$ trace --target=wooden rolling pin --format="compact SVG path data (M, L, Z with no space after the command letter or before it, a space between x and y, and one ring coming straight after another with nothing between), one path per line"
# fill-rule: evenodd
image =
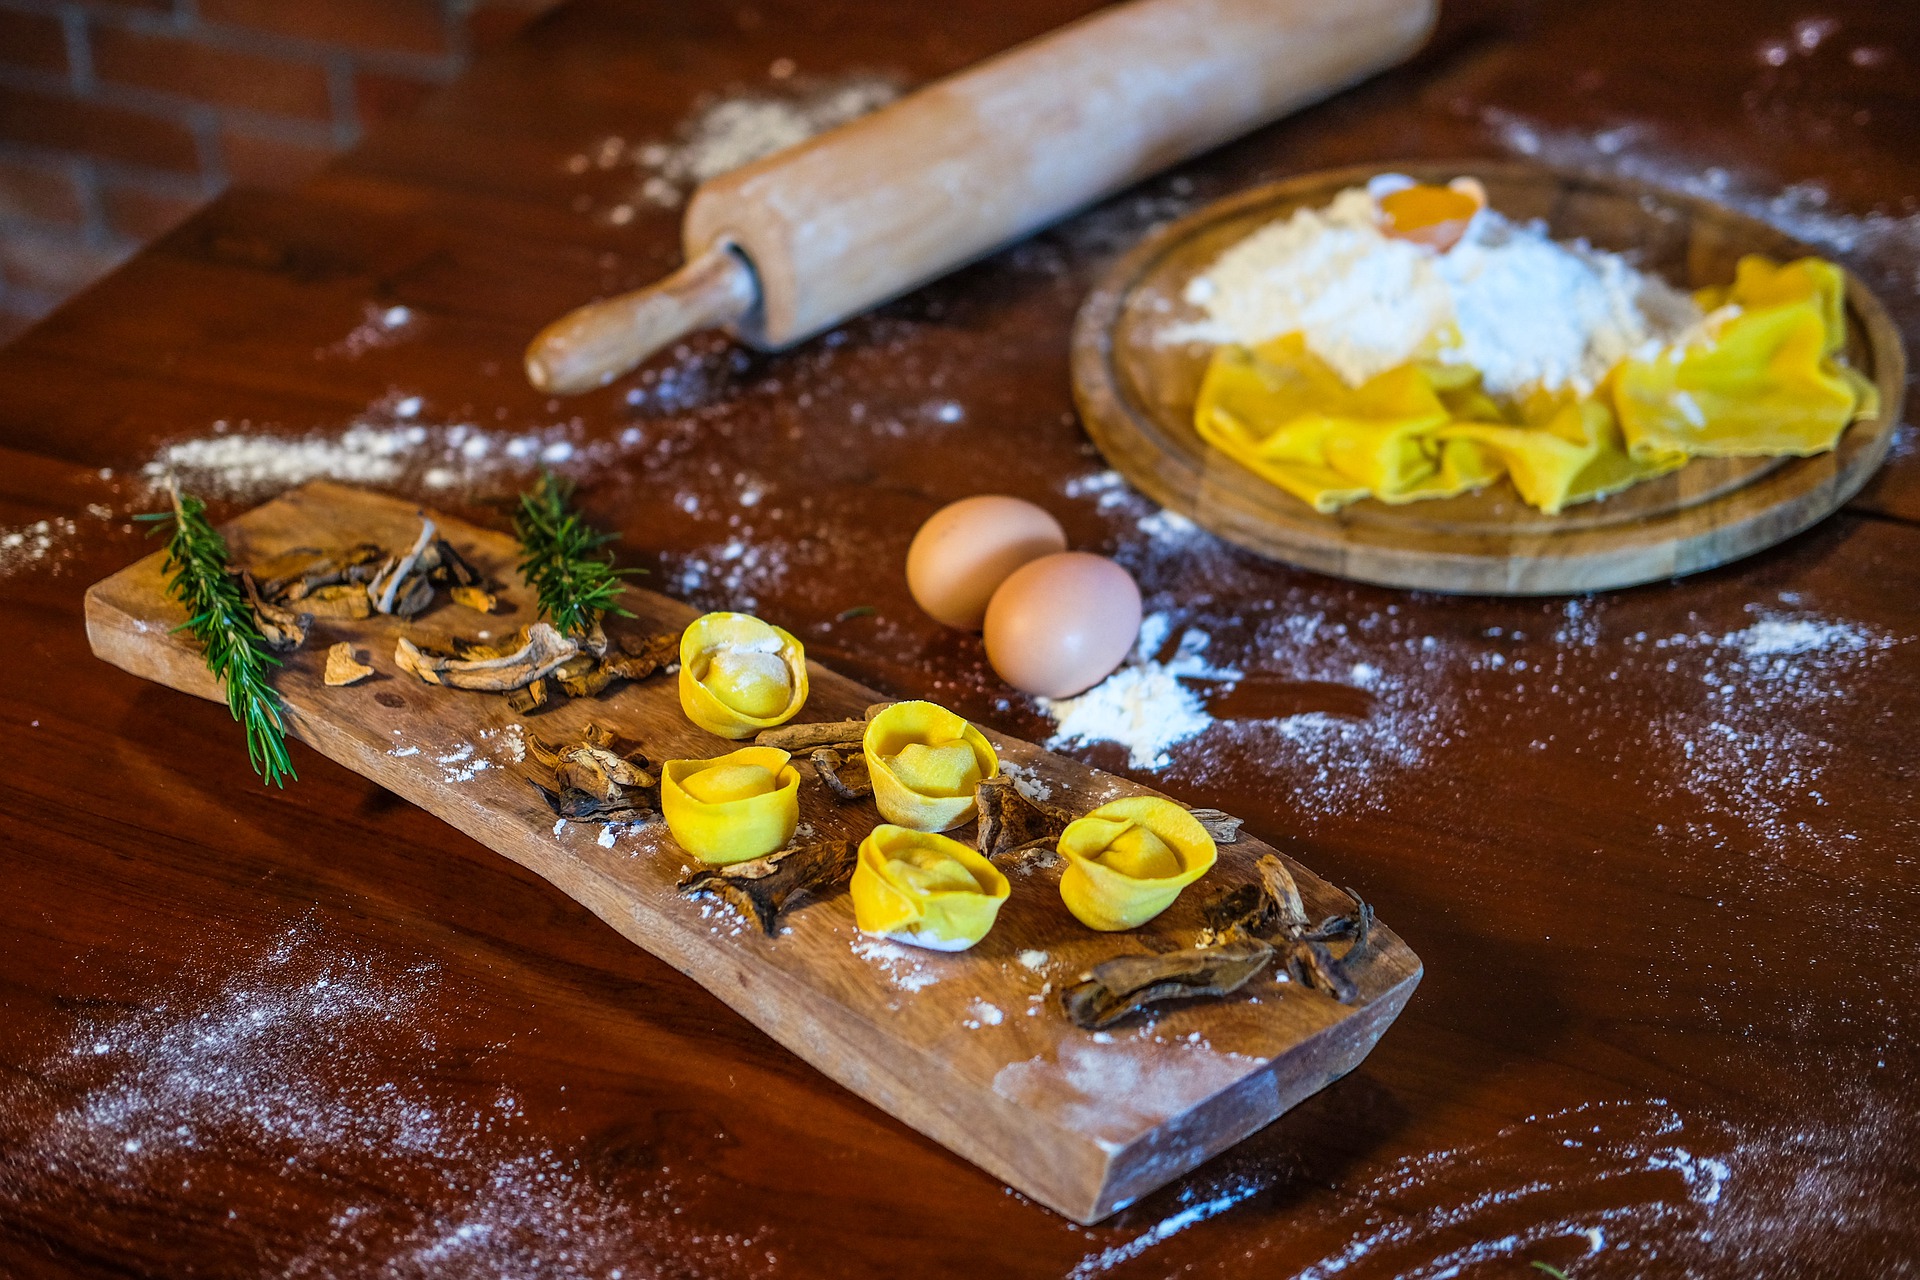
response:
M915 92L882 110L699 186L683 220L684 267L652 286L577 309L545 328L527 349L526 368L534 386L560 394L600 387L689 332L722 325L762 350L786 347L1001 247L1145 176L1328 95L1411 54L1430 32L1439 0L1135 0L1118 4Z

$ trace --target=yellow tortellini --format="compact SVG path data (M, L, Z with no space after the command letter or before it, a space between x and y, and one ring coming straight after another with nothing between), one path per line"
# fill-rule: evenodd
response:
M802 708L810 691L803 645L786 631L745 613L718 612L705 615L688 626L681 638L678 689L683 712L697 725L720 736L739 740L787 721Z
M1465 366L1415 360L1353 387L1307 348L1303 333L1289 333L1253 348L1226 344L1214 350L1195 405L1195 430L1210 446L1270 482L1327 514L1367 496L1391 504L1464 494L1507 475L1524 501L1550 514L1673 470L1693 456L1808 454L1831 449L1849 424L1879 409L1874 385L1843 362L1845 275L1833 264L1810 258L1783 265L1752 255L1741 262L1733 285L1697 295L1712 321L1700 341L1622 362L1592 395L1538 393L1509 403L1485 394L1477 372Z
M732 863L763 856L785 847L797 828L799 776L786 751L767 747L746 747L715 759L670 761L663 767L660 786L662 813L675 840L691 855L710 864Z
M974 811L974 792L979 782L1000 772L996 754L980 732L959 715L928 701L905 701L886 707L867 724L863 743L878 809L888 823L919 831L939 832L968 822Z
M944 951L963 951L978 942L990 930L1011 888L1005 876L976 850L947 836L881 823L860 845L850 887L857 925L862 931L917 946Z
M1073 915L1091 928L1106 931L1130 929L1151 920L1170 906L1182 890L1205 874L1215 863L1218 848L1206 829L1184 808L1164 798L1139 796L1111 801L1069 824L1057 845L1067 864L1060 881L1060 895Z

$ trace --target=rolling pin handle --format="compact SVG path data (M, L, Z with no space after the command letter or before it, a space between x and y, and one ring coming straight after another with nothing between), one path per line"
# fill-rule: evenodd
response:
M526 350L525 365L530 382L540 390L565 396L600 388L689 333L734 323L745 317L759 301L759 291L752 267L743 255L726 243L716 243L661 281L636 291L584 305L552 322L537 335Z

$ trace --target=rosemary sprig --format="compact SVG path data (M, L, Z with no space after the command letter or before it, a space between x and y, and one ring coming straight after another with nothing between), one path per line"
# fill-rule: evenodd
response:
M209 671L222 683L233 718L244 726L250 759L256 772L271 785L284 786L284 779L297 778L288 754L278 696L265 678L268 668L280 663L271 655L231 567L226 542L206 518L203 501L174 490L170 512L141 515L138 519L172 524L163 569L168 575L168 591L187 608L189 619L174 630L190 632L202 645Z
M536 593L539 613L564 635L585 637L606 613L634 616L614 602L625 588L620 579L639 570L615 567L613 553L599 550L619 536L594 530L570 507L574 487L548 471L533 491L523 495L513 524L522 549L521 572Z

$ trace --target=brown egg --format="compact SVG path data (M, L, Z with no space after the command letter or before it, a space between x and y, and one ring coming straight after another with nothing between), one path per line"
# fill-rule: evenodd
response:
M1052 515L1032 503L1003 495L982 495L956 501L938 511L921 526L909 549L906 572L910 591L921 608L938 621L957 628L979 630L994 592L1013 572L1031 561L1065 550L1066 534Z
M1082 552L1064 552L1033 561L1010 575L991 599L985 618L985 644L990 661L1005 681L1028 693L1055 698L1075 695L1100 682L1123 661L1135 643L1142 618L1142 604L1138 588L1127 572L1110 559Z

